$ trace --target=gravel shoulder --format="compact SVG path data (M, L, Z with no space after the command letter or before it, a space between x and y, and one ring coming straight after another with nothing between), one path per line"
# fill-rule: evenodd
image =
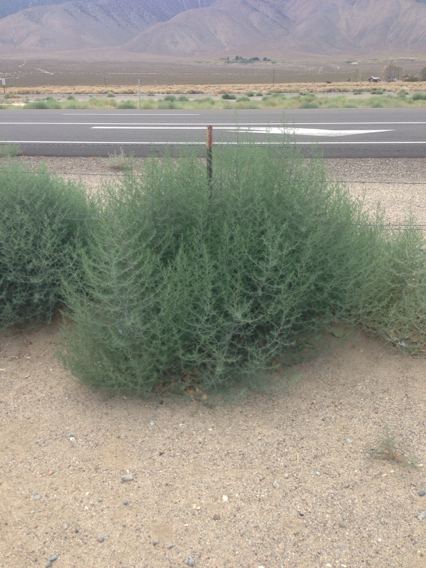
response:
M426 510L426 424L425 355L412 357L362 334L342 328L325 335L315 357L293 368L287 376L276 375L277 392L252 395L225 405L194 402L148 401L103 395L80 384L59 366L55 356L58 326L54 324L25 333L0 332L0 564L5 568L29 567L164 568L192 565L205 568L303 568L330 567L419 568L426 566L426 520L418 517ZM425 160L327 160L333 178L351 180L347 187L356 198L365 193L366 206L373 208L379 200L386 207L389 221L398 223L412 206L419 223L426 223L423 185L400 185L405 181L424 182ZM110 173L105 159L23 158L16 159L32 166L45 161L49 170L64 174L95 174L82 178L91 190L98 189L102 173ZM386 428L397 440L396 460L373 459L367 450L377 449L386 436ZM392 182L360 184L358 180Z

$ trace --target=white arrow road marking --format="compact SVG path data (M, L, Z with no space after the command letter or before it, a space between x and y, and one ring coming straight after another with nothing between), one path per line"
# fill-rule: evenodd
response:
M278 128L274 127L270 128L266 127L260 128L242 128L219 127L215 126L215 130L226 130L232 132L244 133L275 134L281 134L306 136L335 137L364 134L388 132L392 129L380 130L333 130L315 129L293 128ZM205 130L205 126L129 126L93 126L92 129L117 130L201 130Z
M288 127L284 128L278 128L274 127L270 128L259 128L255 127L250 129L243 129L233 130L236 132L247 132L267 134L282 134L291 135L308 136L331 137L336 137L354 135L387 132L391 131L391 129L387 130L333 130L317 129L295 128Z

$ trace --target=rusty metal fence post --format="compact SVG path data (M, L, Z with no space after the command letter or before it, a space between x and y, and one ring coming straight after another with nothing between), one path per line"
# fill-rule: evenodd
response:
M213 177L213 155L212 151L213 145L213 128L210 124L207 128L207 175L209 187L210 189Z

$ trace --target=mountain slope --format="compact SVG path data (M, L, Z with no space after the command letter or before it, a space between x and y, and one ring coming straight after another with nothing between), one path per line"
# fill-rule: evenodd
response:
M13 2L19 5L52 1L52 5L29 8L0 19L0 51L5 52L27 52L59 51L118 46L124 51L176 57L209 56L253 56L284 57L291 53L371 55L415 55L426 53L426 0L90 0L61 3L57 0L0 0L0 11Z
M18 12L25 9L34 7L39 6L59 4L62 4L70 0L0 0L0 18L3 18L7 16ZM98 0L84 0L87 2L94 2Z
M217 0L211 7L200 10L191 10L178 15L170 20L153 26L132 39L124 48L133 51L173 56L210 54L235 55L236 51L248 56L254 54L283 55L289 51L329 54L348 53L358 54L369 53L373 50L383 53L393 49L404 53L426 51L426 5L415 0Z
M25 9L0 20L0 48L4 51L18 49L22 51L51 51L109 47L123 44L142 31L160 22L170 19L181 11L195 7L210 5L214 0L158 0L154 3L150 0L96 0L87 2L77 1Z

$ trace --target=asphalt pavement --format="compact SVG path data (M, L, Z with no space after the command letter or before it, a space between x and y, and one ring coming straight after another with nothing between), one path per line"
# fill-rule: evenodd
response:
M185 145L191 144L204 153L207 125L213 125L214 144L239 143L248 133L259 144L282 144L284 139L300 148L303 153L309 155L313 149L328 158L426 158L426 108L405 109L319 109L277 110L187 110L0 110L0 144L19 144L24 155L82 157L107 156L122 149L136 156L144 156L167 147L173 152Z

